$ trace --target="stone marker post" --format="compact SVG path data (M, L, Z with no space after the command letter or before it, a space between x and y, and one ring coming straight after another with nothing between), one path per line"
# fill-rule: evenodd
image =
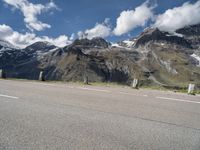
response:
M195 93L195 84L189 84L188 89L188 94L190 94L194 95Z
M139 84L138 79L134 79L132 84L132 88L136 88L134 89L138 88L138 82Z
M39 75L39 81L45 81L44 76L44 74L42 70Z

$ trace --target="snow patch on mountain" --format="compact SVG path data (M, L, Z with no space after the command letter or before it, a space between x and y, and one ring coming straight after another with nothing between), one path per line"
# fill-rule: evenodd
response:
M5 48L18 49L19 49L19 48L6 41L0 39L0 46L4 47Z
M128 40L124 40L123 43L125 43L128 48L129 46L129 48L134 46L135 42L135 41Z
M190 56L197 60L199 64L196 66L200 67L200 56L199 56L194 53L195 54L193 54Z
M117 43L111 43L111 47L115 47L124 48L121 46Z
M183 35L175 32L173 33L166 34L166 36L171 37L172 36L176 36L181 38L185 37Z
M161 64L164 65L168 72L174 74L174 75L178 74L177 70L171 66L171 64L170 60L166 61L160 59Z

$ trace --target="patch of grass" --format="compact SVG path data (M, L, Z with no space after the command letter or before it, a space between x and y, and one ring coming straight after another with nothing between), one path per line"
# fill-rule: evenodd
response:
M115 86L118 87L116 86L121 87L126 87L130 86L126 84L122 84L114 82L89 82L89 85L94 86L105 86L109 87L111 86Z
M166 91L170 91L170 90L161 86L158 86L154 85L156 86L145 86L139 87L142 89L153 90Z

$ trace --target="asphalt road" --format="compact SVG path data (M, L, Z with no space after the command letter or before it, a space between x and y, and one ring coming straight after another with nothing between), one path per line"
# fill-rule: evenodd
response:
M166 92L147 90L136 90L122 87L84 86L77 84L52 83L24 81L0 80L0 150L129 150L200 150L200 96L190 96L186 94L181 94L164 91Z

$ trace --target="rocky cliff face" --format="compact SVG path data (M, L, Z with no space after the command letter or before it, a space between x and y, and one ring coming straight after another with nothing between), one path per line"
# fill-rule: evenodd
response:
M107 47L111 44L109 43L105 40L101 38L93 38L92 40L86 39L78 39L73 42L72 46L75 47L79 47L83 49L83 48L87 49L92 48L98 48L100 49L105 48L109 48Z
M163 32L156 28L154 29L155 28L151 28L147 29L137 38L135 46L137 47L142 46L149 42L161 42L177 45L188 48L191 48L191 43L190 43L186 40L183 38L178 36L172 35L166 32Z
M196 25L190 26L177 30L176 32L183 35L183 36L187 41L191 43L194 49L199 49L200 51L200 24Z
M176 32L186 36L200 36L200 24L196 24L198 25L188 26L177 30Z
M178 35L174 35L151 28L147 29L139 36L133 39L123 41L113 45L101 38L96 38L91 40L83 39L76 40L70 45L63 48L58 48L51 44L44 42L38 42L31 45L24 49L18 49L0 44L0 68L6 70L8 77L33 79L37 79L41 70L44 71L45 79L50 80L79 81L83 81L84 76L88 76L90 81L97 82L95 81L108 82L117 82L126 84L130 84L134 78L139 78L141 84L146 85L158 84L164 86L182 86L190 82L195 82L196 84L200 84L200 67L198 67L199 62L198 59L199 55L198 50L200 43L197 39L199 38L200 25L187 27L177 31Z

